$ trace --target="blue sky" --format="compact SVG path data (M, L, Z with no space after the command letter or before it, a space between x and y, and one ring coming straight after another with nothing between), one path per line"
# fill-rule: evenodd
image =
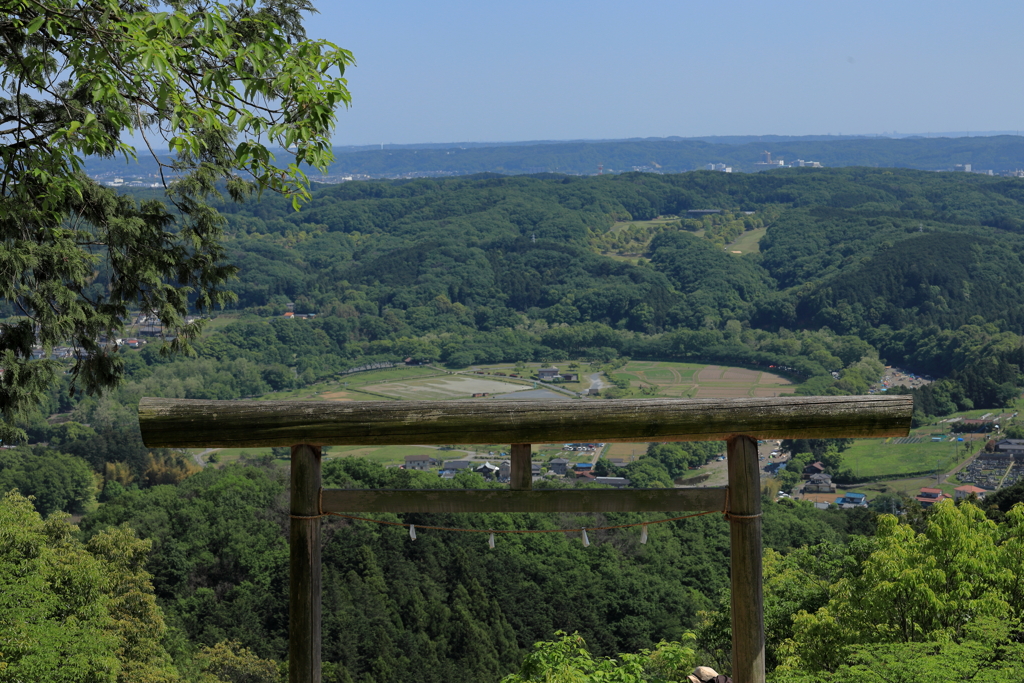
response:
M336 145L356 144L727 135L880 134L1024 129L1022 74L1024 6L1019 0L843 2L828 1L612 1L390 0L357 3L317 1L320 13L306 22L310 37L325 38L353 52L359 65L348 72L353 108L340 112Z

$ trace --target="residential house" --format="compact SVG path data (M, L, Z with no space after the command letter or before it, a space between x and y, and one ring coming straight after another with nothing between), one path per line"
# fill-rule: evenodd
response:
M835 504L842 509L850 509L860 507L867 507L867 498L865 494L859 493L848 493L843 496L835 498Z
M812 475L824 473L826 467L820 461L807 465L804 469L802 475L802 479L809 479Z
M1005 439L995 443L995 449L997 452L1024 456L1024 439Z
M577 463L573 468L575 472L591 472L593 468L593 464L588 462L586 463Z
M550 471L557 475L565 475L567 472L567 467L570 463L569 460L562 458L555 458L548 463Z
M914 498L922 507L927 508L942 500L953 498L940 490L942 489L925 487L920 489L918 496Z
M543 381L544 380L552 380L559 376L559 371L557 367L551 367L549 368L543 368L538 370L538 378Z
M449 472L455 473L472 467L472 463L467 460L451 460L443 463L441 471L442 473Z
M969 498L971 494L974 494L979 500L984 498L988 490L972 485L964 485L954 489L954 499L958 501Z
M441 460L433 458L428 455L410 455L404 457L405 463L405 469L410 470L419 470L424 471L440 465Z
M483 475L487 479L493 479L498 473L500 468L487 462L475 468L474 471Z
M564 381L569 382L579 382L579 377L578 373L562 373L558 376Z
M826 473L811 474L808 481L802 490L806 493L836 493L836 487L832 481L830 475Z

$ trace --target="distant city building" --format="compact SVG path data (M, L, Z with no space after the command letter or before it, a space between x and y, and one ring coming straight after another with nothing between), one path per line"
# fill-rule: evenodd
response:
M785 166L784 159L773 159L771 153L767 151L762 153L762 161L754 164L755 171L771 170L769 169L781 168Z

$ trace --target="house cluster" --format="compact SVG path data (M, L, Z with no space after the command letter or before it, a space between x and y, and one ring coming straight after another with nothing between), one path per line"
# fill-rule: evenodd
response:
M836 486L831 479L831 475L826 471L826 467L822 462L818 461L805 466L801 477L806 481L801 491L806 494L836 494ZM866 495L861 493L846 493L835 498L833 504L842 509L850 509L862 507L867 507L868 501ZM816 507L823 508L830 507L828 502L819 501L815 503Z
M592 456L597 450L604 447L605 443L566 443L563 447L563 451L569 451L578 452Z
M575 382L579 381L579 377L578 373L569 372L563 373L556 367L550 367L548 368L542 368L538 370L538 378L540 381L567 382Z
M429 455L410 455L404 457L404 468L408 470L426 471L438 468L440 477L447 479L453 478L461 471L471 471L481 474L485 479L506 483L511 479L511 463L507 459L494 464L489 461L481 463L468 460L450 460L446 461L434 458ZM594 474L592 462L573 462L564 458L555 458L548 462L548 476L572 477L581 482L590 481L619 488L629 486L630 480L624 477L598 476ZM542 463L534 461L531 465L533 479L537 479L544 476Z
M74 357L74 350L69 347L57 346L59 347L53 347L49 357L54 360L69 359ZM31 359L34 360L42 359L46 357L45 350L41 347L33 347L31 351Z
M926 487L921 488L915 499L924 509L932 506L942 500L952 499L958 502L967 499L971 496L975 496L980 500L984 499L988 491L982 488L968 484L955 488L953 497L941 490L942 489Z
M292 302L286 302L286 310L283 315L284 318L293 319L312 319L316 318L316 314L300 313L295 313L295 304Z

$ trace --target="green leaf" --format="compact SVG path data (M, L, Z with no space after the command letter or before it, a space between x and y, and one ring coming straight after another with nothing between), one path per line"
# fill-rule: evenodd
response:
M28 25L26 29L26 34L31 35L35 34L42 26L46 19L45 15L40 15L31 21Z

